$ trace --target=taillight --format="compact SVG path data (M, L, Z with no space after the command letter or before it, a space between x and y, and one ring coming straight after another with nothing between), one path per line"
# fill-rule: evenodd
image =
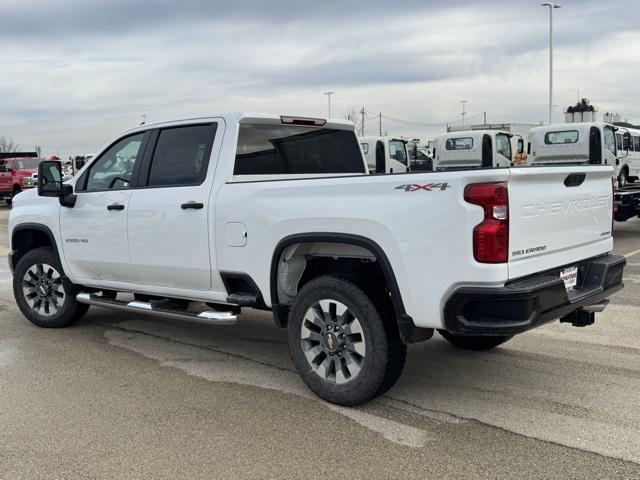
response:
M465 187L464 198L466 202L483 207L484 211L484 221L474 228L473 235L473 248L475 260L480 263L504 263L508 262L509 240L508 197L507 182L497 182L495 183L488 183L470 184Z

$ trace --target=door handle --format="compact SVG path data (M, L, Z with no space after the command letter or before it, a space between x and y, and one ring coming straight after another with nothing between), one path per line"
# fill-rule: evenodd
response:
M107 206L107 210L111 211L112 210L123 210L125 209L125 205L115 203Z
M190 201L191 202L183 203L181 206L182 209L201 209L204 207L203 203L196 202Z

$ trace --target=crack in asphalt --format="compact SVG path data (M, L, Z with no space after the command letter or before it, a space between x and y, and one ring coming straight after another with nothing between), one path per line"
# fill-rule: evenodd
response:
M433 414L445 416L449 416L458 421L463 422L472 422L510 434L535 441L598 456L599 458L621 461L631 465L640 465L640 462L637 462L619 457L607 455L596 452L586 449L567 445L551 440L543 439L518 432L513 431L507 428L482 421L472 417L468 417L442 410L430 409L403 399L397 398L392 395L386 394L382 398L406 406L423 413L428 418L434 419ZM151 333L141 330L122 327L117 325L105 323L97 321L91 321L91 323L116 330L144 335L153 338L184 346L206 350L219 354L247 361L284 372L295 373L295 369L289 369L270 363L261 361L244 355L228 352L209 345L198 345ZM389 405L393 408L402 411L398 406Z
M451 416L456 419L461 421L472 422L492 428L524 438L581 452L594 455L604 459L610 459L624 462L625 463L633 465L640 465L640 462L637 462L619 457L607 455L581 448L572 446L568 446L561 443L550 440L541 439L536 437L512 431L507 428L482 421L472 417L468 417L444 411L429 409L405 400L396 398L389 395L384 396L396 402L404 404L414 409L421 410L426 412L437 413Z
M91 323L105 327L126 332L137 333L161 340L164 340L172 343L206 350L231 357L245 360L264 366L274 368L278 370L292 373L296 373L294 369L290 369L273 364L265 362L246 356L225 351L209 345L199 345L190 343L151 333L141 330L125 328L120 326L95 321L91 321Z

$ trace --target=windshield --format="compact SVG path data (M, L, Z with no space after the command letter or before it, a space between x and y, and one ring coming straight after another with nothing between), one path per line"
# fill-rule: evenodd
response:
M615 136L613 128L608 126L604 128L604 140L605 148L610 151L614 155L616 155L616 147Z
M39 160L37 159L21 159L16 161L16 168L19 169L37 169L38 167Z

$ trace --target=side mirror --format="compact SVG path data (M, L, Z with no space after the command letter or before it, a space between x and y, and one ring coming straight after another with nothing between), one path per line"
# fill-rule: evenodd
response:
M524 153L524 140L521 138L520 137L517 141L517 153L520 154Z
M4 164L0 164L0 173L5 173L9 171L10 171L10 169L8 165Z
M628 131L623 134L623 145L625 145L626 146L625 151L629 151L631 143L631 135Z
M415 162L418 158L418 149L417 144L414 144L413 148L412 149L412 157Z
M48 197L61 197L63 192L62 183L62 178L61 163L56 161L43 161L38 164L38 195Z
M81 158L79 158L75 160L75 170L77 171L83 168L83 167L86 163L85 159Z

